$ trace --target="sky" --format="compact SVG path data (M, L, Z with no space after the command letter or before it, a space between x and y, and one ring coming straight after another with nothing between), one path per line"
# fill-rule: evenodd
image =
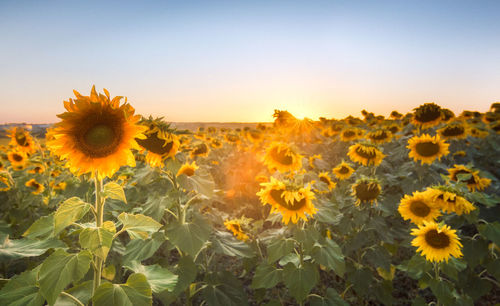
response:
M428 1L422 0L392 1L271 1L44 1L0 0L0 122L52 123L58 121L57 114L64 112L63 101L73 97L73 88L87 96L93 84L101 92L104 87L114 95L126 96L137 113L147 116L163 117L169 122L271 122L274 109L287 110L299 118L343 118L349 115L359 116L362 109L385 115L394 110L407 112L423 103L434 102L457 113L466 110L487 111L492 103L500 100L500 1Z

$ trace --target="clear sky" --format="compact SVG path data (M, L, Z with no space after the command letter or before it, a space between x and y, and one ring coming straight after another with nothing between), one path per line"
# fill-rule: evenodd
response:
M0 0L0 122L23 122L41 123L59 121L55 115L64 111L62 100L72 97L72 88L87 95L94 83L100 92L105 87L114 95L126 95L139 114L165 117L169 121L271 121L274 109L286 109L296 116L316 119L320 116L340 118L350 114L358 116L363 108L387 116L393 108L405 113L425 102L433 101L458 113L465 109L486 111L491 103L500 100L500 1L433 1L413 0L389 1L271 1L69 1L42 1Z

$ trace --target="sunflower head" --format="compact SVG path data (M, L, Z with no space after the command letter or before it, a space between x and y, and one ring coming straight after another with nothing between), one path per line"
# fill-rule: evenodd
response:
M307 213L310 217L316 213L316 209L311 201L315 199L314 193L311 190L309 184L307 187L301 186L297 186L288 182L279 181L272 176L270 182L265 183L261 183L262 189L257 194L264 205L271 205L271 212L278 212L282 214L282 222L288 224L290 220L294 223L297 223L300 218L307 222Z
M280 172L294 171L300 169L302 166L302 155L298 154L292 147L284 143L273 142L266 151L264 159L264 164L268 167L270 171L278 170Z
M34 140L30 134L27 130L21 127L14 127L11 129L6 131L11 140L9 144L18 150L28 154L34 153L36 149Z
M22 151L9 151L7 155L8 159L13 167L19 168L21 165L23 170L28 161L28 157L26 153Z
M35 165L32 169L31 168L28 172L32 174L40 174L44 172L45 171L45 167L43 165L39 164Z
M413 118L413 124L423 129L427 129L436 125L441 121L442 116L441 107L434 103L426 103L414 109Z
M224 224L227 229L232 232L235 237L239 240L243 241L247 241L250 237L243 231L239 220L235 219L233 220L226 220L225 219Z
M439 135L433 136L428 135L430 134L424 134L420 136L415 136L409 139L408 143L407 148L410 149L409 157L413 158L415 161L419 161L423 164L426 163L430 164L436 159L440 160L442 156L446 155L450 152L448 149L449 145L441 139Z
M320 181L326 184L329 190L331 190L335 188L336 187L336 183L332 181L332 180L328 172L320 172L318 175L319 181Z
M380 164L385 156L378 148L377 146L372 144L366 143L357 143L349 147L348 155L352 161L357 162L365 166L371 166L369 165L377 166Z
M438 130L437 131L440 136L444 139L463 139L467 137L467 127L463 122L457 121L456 122L450 123L446 125L442 128Z
M332 171L337 178L337 179L342 180L348 179L354 172L355 171L351 166L350 164L345 162L346 161L342 161L339 165L332 169Z
M137 124L141 116L134 115L135 110L127 103L120 105L122 97L118 96L111 99L108 91L104 89L105 95L97 93L94 85L89 96L83 96L74 90L76 99L69 99L69 102L64 102L66 112L57 116L63 120L55 124L53 131L54 140L48 141L46 146L56 155L67 160L70 170L78 175L90 172L93 178L97 173L97 178L111 177L122 165L135 166L135 160L131 148L140 149L135 139L144 139L142 132L147 129Z
M455 116L455 115L452 111L448 109L443 108L441 109L442 115L442 121L446 122L454 118Z
M390 130L386 129L378 129L368 133L366 136L368 139L377 144L381 144L392 141L392 133Z
M451 256L458 258L462 256L461 248L462 246L456 233L456 230L452 230L449 226L445 225L440 226L434 222L428 222L424 221L423 224L418 226L418 229L412 229L411 234L416 237L412 241L413 246L418 247L417 252L421 252L421 256L425 256L426 260L433 262L440 262L444 260L447 262Z
M473 210L477 209L473 204L463 197L463 195L460 191L453 187L448 185L438 185L436 186L432 186L425 191L429 194L429 196L443 212L450 213L456 213L457 215L468 214Z
M377 179L372 178L368 178L362 177L355 182L352 186L352 191L351 195L354 196L356 200L355 204L358 206L362 203L367 202L372 204L377 202L377 198L381 192L381 186Z
M397 111L395 110L391 112L390 116L391 118L396 120L401 118L403 115Z
M36 194L35 195L39 194L44 191L45 187L34 179L31 179L25 183L25 186L30 187L28 188L32 189L32 194Z
M321 154L316 154L308 157L309 165L312 169L315 169L316 168L315 161L318 160L322 160L322 158Z
M490 185L491 181L490 179L481 177L479 174L479 170L475 170L467 167L463 165L457 165L455 164L453 168L448 168L449 176L450 180L458 182L458 181L462 181L467 184L468 189L471 191L475 191L476 189L480 191L485 189ZM462 175L467 178L461 179L459 176Z
M208 156L209 152L210 151L208 145L203 142L202 142L198 144L191 150L190 155L192 159L196 158L197 157L204 157Z
M411 196L406 194L401 201L398 210L404 220L409 220L415 224L421 224L425 221L434 221L437 217L441 215L438 207L432 197L428 192L414 192Z
M178 171L176 175L177 177L184 174L184 175L189 176L193 176L195 172L199 167L197 166L195 161L194 160L191 164L187 162L182 165Z
M170 127L169 124L165 123L161 118L154 119L151 116L147 119L143 118L140 122L141 125L147 127L147 129L144 133L145 137L135 139L142 150L147 150L146 161L153 167L160 167L163 165L163 161L168 158L174 158L180 146L180 141L178 137Z
M356 128L348 127L340 132L340 140L346 142L353 141L363 136L364 131L360 129Z
M10 190L14 183L14 182L9 172L5 171L0 171L0 192Z

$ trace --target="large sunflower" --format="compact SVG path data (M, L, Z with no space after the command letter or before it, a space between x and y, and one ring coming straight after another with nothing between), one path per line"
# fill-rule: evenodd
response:
M141 117L134 114L135 110L127 103L120 105L121 96L110 99L108 90L104 89L105 95L97 93L94 85L89 96L83 96L74 90L77 99L63 102L67 111L57 116L63 120L56 124L53 133L54 140L47 141L47 145L52 152L62 158L67 159L70 170L78 175L90 172L93 178L97 173L97 178L111 177L122 165L135 166L135 160L131 148L140 149L135 139L144 139L142 133L146 128L136 124Z
M441 107L434 103L426 103L414 109L414 115L413 113L412 123L420 128L425 129L438 125L442 118L442 114Z
M34 140L28 131L23 128L19 127L14 127L11 129L6 131L7 135L11 138L9 145L11 145L20 151L29 154L33 153L36 149Z
M356 200L355 205L358 206L362 203L369 202L370 204L377 203L377 198L381 192L381 187L379 182L376 179L362 178L357 180L355 184L352 185L352 191L351 195L355 197Z
M249 236L243 232L240 222L237 220L225 220L224 223L225 227L232 232L234 236L236 236L238 240L245 241L249 239Z
M160 167L163 165L163 161L168 158L174 158L177 152L180 145L179 138L174 134L167 131L163 130L157 126L155 126L144 133L146 137L145 139L141 139L137 138L136 141L142 149L147 150L146 161L153 167Z
M433 137L428 134L424 134L420 136L415 136L409 139L408 143L407 148L410 149L409 157L413 158L415 161L419 161L423 164L426 163L431 164L436 158L440 160L442 156L447 155L449 152L448 148L449 144L440 139L440 135L433 136Z
M483 178L479 176L479 170L474 170L467 167L463 165L457 165L455 164L453 168L448 169L449 174L449 178L453 181L459 181L458 174L470 174L470 178L469 178L464 181L467 185L468 189L471 191L475 191L476 189L480 191L489 186L491 182L491 180L487 178Z
M351 167L352 166L344 161L342 161L338 166L332 169L332 171L339 180L343 180L347 179L353 174L355 170Z
M457 258L462 256L461 248L462 246L456 233L456 230L453 230L447 225L440 226L434 222L425 222L424 220L423 225L419 225L417 229L412 229L411 235L416 236L412 241L412 245L418 247L417 252L421 252L422 256L425 256L427 261L436 262L440 262L444 260L448 262L449 257L453 256Z
M444 212L449 213L455 212L457 215L468 214L473 210L477 209L473 204L463 197L461 196L459 192L455 190L451 187L445 186L434 186L426 190L426 191L433 202L437 204L440 209Z
M273 142L266 151L266 154L264 158L264 164L267 165L270 171L278 170L280 172L284 172L297 170L302 167L302 156L294 151L289 145L283 143Z
M292 186L283 182L279 181L272 176L270 182L260 184L264 187L257 194L264 205L268 204L272 206L271 213L276 212L280 212L282 215L282 222L288 224L290 220L294 223L297 223L298 219L300 218L307 222L306 212L310 217L316 213L316 209L312 201L315 197L309 186L305 187L300 187Z
M414 192L411 196L406 194L401 201L398 210L404 220L409 220L415 224L421 224L425 221L433 221L441 215L439 209L428 192Z
M385 156L376 146L371 144L365 143L357 143L349 147L348 156L355 162L357 162L365 166L373 165L374 166L378 166L382 161Z

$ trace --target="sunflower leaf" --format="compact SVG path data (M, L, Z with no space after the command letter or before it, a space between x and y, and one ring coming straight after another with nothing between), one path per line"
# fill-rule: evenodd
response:
M39 256L45 253L48 249L55 248L63 248L67 246L61 241L55 239L39 240L26 238L22 239L18 239L10 240L6 235L3 240L0 240L0 260L3 261L11 260L26 257L30 257Z
M127 204L127 202L123 188L118 184L114 182L110 182L106 184L105 184L103 188L103 193L106 198L109 198L122 201Z
M91 208L91 204L85 202L77 197L73 197L64 201L59 207L56 211L54 217L54 235L58 234L68 226L82 218Z
M112 305L131 306L150 306L152 303L152 290L146 279L145 275L139 273L135 273L130 276L125 284L102 283L97 289L92 299L93 305L98 306L108 306Z
M278 269L271 265L265 263L261 263L263 264L258 265L255 272L252 282L251 287L254 289L264 288L267 289L272 288L282 280L282 269Z
M98 227L86 228L81 231L79 237L79 241L82 248L90 250L93 254L102 259L105 260L110 249L116 229L114 223L111 221L105 221L102 227Z
M123 212L117 218L122 222L123 226L122 231L124 230L127 231L131 238L132 239L138 238L141 239L146 239L149 237L149 233L157 232L162 226L162 225L150 217L140 214L133 215Z
M296 300L300 302L304 300L307 296L311 290L316 284L319 279L319 274L316 265L309 263L304 263L301 267L296 267L295 265L289 264L285 266L283 272L283 276L284 282L290 293Z
M141 263L136 261L132 261L129 265L125 267L137 273L141 273L146 276L148 282L151 287L153 293L158 293L165 290L171 291L175 288L178 278L178 276L174 274L167 269L162 267L158 264L147 266L142 265Z
M27 305L40 306L44 304L45 298L41 294L38 286L37 285L37 276L40 266L30 271L26 271L11 278L8 282L0 291L0 305L9 305L18 306Z

